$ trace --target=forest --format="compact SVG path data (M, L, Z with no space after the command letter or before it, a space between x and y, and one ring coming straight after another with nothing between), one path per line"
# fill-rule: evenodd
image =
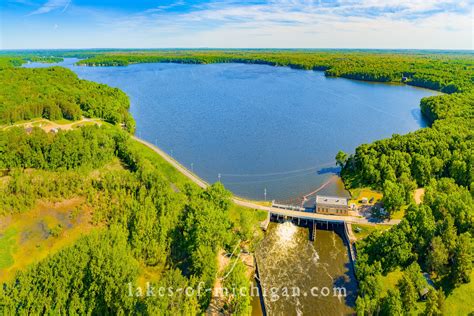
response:
M89 205L94 206L93 220L99 229L18 274L3 286L0 296L0 314L55 314L65 310L80 314L201 314L209 303L210 296L129 297L121 286L139 279L143 271L151 268L160 271L158 284L177 287L196 286L202 281L208 286L213 284L217 269L216 257L219 249L231 250L239 241L254 242L258 220L252 211L240 209L237 217L228 191L218 183L206 190L200 189L174 173L153 154L132 140L127 132L117 127L90 127L50 135L36 128L29 134L18 127L0 131L0 167L5 175L0 194L1 216L28 211L38 199L63 199L78 195L85 196ZM389 217L403 206L407 209L400 224L384 232L375 232L356 243L357 255L356 272L359 288L356 310L359 315L442 314L445 300L459 286L471 282L473 257L474 211L474 59L472 55L398 52L251 50L127 51L49 52L43 60L74 56L84 58L78 64L101 66L124 66L134 63L155 62L204 63L232 62L255 63L323 71L328 76L411 85L437 90L443 94L422 99L420 106L430 125L414 132L358 146L353 154L340 153L335 157L347 188L368 187L384 192L383 203ZM41 69L25 69L17 67L33 56L0 57L0 77L3 87L0 91L0 121L5 124L36 117L78 119L81 115L101 118L114 124L123 124L133 133L133 120L128 112L128 97L117 89L81 80L68 70L57 67ZM242 298L229 298L231 311L244 315L249 311L249 301ZM402 273L395 287L385 294L381 290L387 277L394 273ZM231 283L242 284L244 269L240 267L233 271ZM413 191L424 187L425 193L422 204L413 203ZM124 168L110 169L109 164L117 159ZM429 273L435 287L429 286L423 272Z
M356 305L357 313L361 315L395 315L412 314L439 315L449 312L443 309L444 300L454 289L462 284L471 282L473 254L473 235L474 231L473 212L474 201L470 192L464 187L457 185L452 178L442 178L438 180L432 179L427 186L423 203L419 205L410 204L400 224L383 233L377 232L370 235L366 239L356 242L357 250L356 275L359 282L359 295ZM397 269L402 271L402 276L394 289L390 290L386 295L382 295L383 277ZM421 271L429 273L436 288L429 286ZM416 303L426 299L425 309L421 309ZM425 289L429 290L426 298Z
M62 199L80 195L86 196L87 203L94 208L93 220L98 229L78 240L73 246L65 248L23 271L3 285L0 296L0 311L3 315L14 314L53 314L66 312L74 314L198 314L203 312L209 303L210 291L188 297L182 293L163 296L129 296L127 284L132 283L135 287L138 277L145 270L161 271L156 285L177 288L196 287L201 281L205 289L213 286L217 270L216 253L221 249L231 250L241 241L253 241L259 214L251 210L239 210L239 216L229 216L234 206L230 199L231 195L219 182L204 191L181 176L163 171L161 159L130 138L128 133L116 127L85 126L80 129L49 134L36 127L29 135L24 129L12 128L1 132L1 168L8 171L0 193L1 208L4 215L28 211L38 199ZM248 299L239 301L228 298L231 305L244 314L249 310ZM113 159L118 159L124 167L117 169L105 168ZM246 279L243 270L234 279ZM98 169L101 176L92 176Z
M472 77L474 73L474 61L471 55L425 54L386 52L357 51L279 50L182 50L165 51L128 51L108 52L78 61L79 65L112 66L124 66L134 63L166 62L203 64L212 63L245 63L266 64L274 66L284 66L307 70L323 70L327 76L333 76L361 80L383 82L402 82L412 85L441 91L447 93L467 91L472 88Z
M2 87L0 91L0 124L11 124L16 122L40 117L52 120L66 119L71 120L78 120L83 116L101 118L113 124L123 124L132 133L135 127L132 116L128 113L129 101L125 93L118 89L101 84L79 79L75 73L70 70L61 67L39 68L29 68L13 67L24 62L27 59L7 58L0 58L0 83ZM45 62L45 58L37 58L29 57L28 60ZM50 57L46 62L54 62L58 59Z

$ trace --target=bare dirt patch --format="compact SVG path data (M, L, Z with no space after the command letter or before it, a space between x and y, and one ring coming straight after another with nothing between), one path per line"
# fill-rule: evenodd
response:
M424 194L425 194L425 189L423 188L419 188L414 191L414 199L416 204L420 204L422 202Z

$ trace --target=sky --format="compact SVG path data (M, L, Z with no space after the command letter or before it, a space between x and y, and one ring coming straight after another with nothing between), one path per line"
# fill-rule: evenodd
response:
M393 49L474 49L473 20L474 0L317 0L310 1L286 0L265 1L261 0L221 0L164 1L142 0L127 1L115 0L95 1L85 0L0 0L0 49L79 48L370 48Z

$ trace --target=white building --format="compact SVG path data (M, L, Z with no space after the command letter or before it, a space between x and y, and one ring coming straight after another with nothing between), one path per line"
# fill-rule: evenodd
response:
M344 197L334 197L330 196L316 195L316 199L315 212L323 214L335 215L339 215L344 216L349 215L350 207L348 203L349 199Z

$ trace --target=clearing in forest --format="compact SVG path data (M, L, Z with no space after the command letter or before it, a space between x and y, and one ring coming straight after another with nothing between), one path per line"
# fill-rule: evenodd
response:
M0 218L0 282L4 282L13 277L16 271L26 268L29 265L42 260L51 254L66 246L71 245L80 237L90 232L93 226L90 222L91 218L91 210L84 202L84 198L74 198L55 203L38 201L36 205L32 210L12 215L5 216Z

